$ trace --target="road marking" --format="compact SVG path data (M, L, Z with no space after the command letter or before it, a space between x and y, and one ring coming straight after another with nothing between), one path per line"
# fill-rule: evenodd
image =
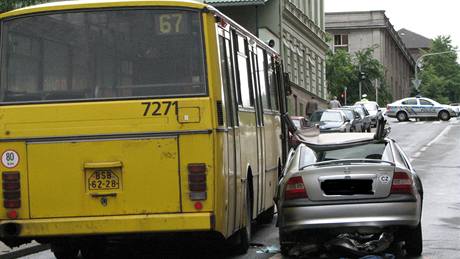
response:
M417 125L424 124L427 122L421 121L419 122L414 123Z
M402 125L410 123L406 121L407 122L399 122L398 124Z
M426 151L428 147L427 146L423 146L425 147L421 148L420 152L422 152Z
M440 134L426 145L428 147L429 147L436 142L442 137L451 129L451 125L450 125L445 128L444 129Z
M440 121L434 121L433 124L440 124L442 122Z
M415 153L412 157L412 158L416 158L420 157L421 153L422 152L419 152Z

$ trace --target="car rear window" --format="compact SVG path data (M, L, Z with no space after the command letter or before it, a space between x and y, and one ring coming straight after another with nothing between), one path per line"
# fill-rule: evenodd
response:
M373 143L371 144L361 145L342 149L323 151L319 153L318 158L318 162L325 161L343 159L382 159L386 147L386 143Z
M332 121L330 122L342 121L342 117L340 113L338 112L324 112L321 117L321 121Z

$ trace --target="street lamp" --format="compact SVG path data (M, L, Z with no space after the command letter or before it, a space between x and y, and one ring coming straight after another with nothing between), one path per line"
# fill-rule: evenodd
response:
M428 53L421 56L416 60L414 69L415 73L414 72L415 78L413 82L413 83L416 89L417 91L420 85L421 81L421 80L418 79L418 70L419 64L422 59L427 56L442 55L440 54L454 53L458 51L452 50L449 51L439 52L432 53Z

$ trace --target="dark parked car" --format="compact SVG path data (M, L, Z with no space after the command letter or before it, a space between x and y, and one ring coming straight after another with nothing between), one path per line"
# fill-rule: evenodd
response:
M317 111L311 115L309 124L314 125L318 125L321 133L338 132L350 132L351 128L351 121L347 117L344 111L335 109L327 109L329 110Z
M371 131L371 127L369 123L366 123L366 120L353 108L338 108L338 110L342 110L350 121L351 123L351 132L363 132L367 131L369 132Z
M362 106L368 111L370 119L371 119L371 126L374 127L376 126L377 120L376 121L377 115L381 110L377 102L371 101L360 101L355 103L355 106Z
M368 132L370 132L369 130L372 126L372 117L366 108L362 105L359 105L355 106L345 106L342 108L351 108L358 112L362 118L366 128Z
M420 180L406 155L393 139L386 137L388 130L384 134L379 122L376 134L364 133L319 134L317 137L303 138L301 143L295 150L291 150L279 184L276 199L278 214L279 237L282 254L289 254L296 245L319 246L341 235L357 235L361 237L388 235L399 241L405 241L405 251L413 257L421 254L423 248L421 222L423 194L423 188ZM346 246L352 247L353 243Z

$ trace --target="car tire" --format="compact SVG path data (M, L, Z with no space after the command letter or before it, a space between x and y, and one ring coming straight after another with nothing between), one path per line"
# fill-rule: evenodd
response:
M289 255L289 253L292 248L291 246L287 245L285 245L281 244L280 247L280 251L282 255L288 257Z
M407 231L405 237L406 235L405 242L405 249L407 254L411 256L419 256L422 254L423 248L422 230L421 225L421 221L417 226L416 228Z
M450 114L446 111L441 111L439 114L439 119L445 121L449 121L450 119Z
M397 118L399 122L406 121L408 120L408 117L406 113L401 111L396 114L396 118Z

